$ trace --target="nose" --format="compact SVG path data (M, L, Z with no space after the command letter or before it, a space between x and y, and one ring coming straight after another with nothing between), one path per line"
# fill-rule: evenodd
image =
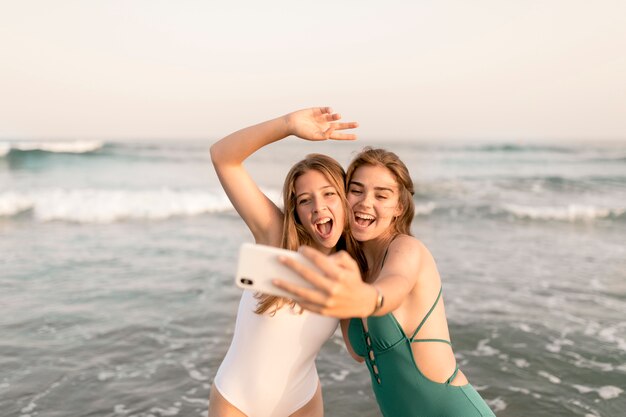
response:
M361 196L361 197L357 202L356 206L361 206L365 208L371 208L372 206L373 194L364 192Z
M327 209L327 208L326 204L320 199L316 198L314 200L313 212L316 213L318 213L325 209Z

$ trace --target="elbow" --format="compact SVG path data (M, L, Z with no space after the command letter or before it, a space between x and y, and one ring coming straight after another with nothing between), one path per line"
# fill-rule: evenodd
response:
M214 144L210 146L209 152L211 160L214 165L219 162L219 152L216 145L218 144Z

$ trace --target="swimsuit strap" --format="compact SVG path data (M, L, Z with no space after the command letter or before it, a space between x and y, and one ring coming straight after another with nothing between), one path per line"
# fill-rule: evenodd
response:
M430 309L417 328L414 332L410 339L411 343L415 341L415 337L418 333L419 331L425 323L428 318L433 311L437 304L441 296L442 292L442 286L435 301Z
M388 245L384 254L381 265L381 270L384 265L388 252L389 248L391 244L399 235L400 234L396 234L391 240Z
M443 339L415 339L411 340L412 343L423 342L439 342L447 344L451 346L452 346L450 341Z
M457 363L455 367L455 369L451 377L446 380L445 384L450 384L455 378L457 375L459 370L458 363Z

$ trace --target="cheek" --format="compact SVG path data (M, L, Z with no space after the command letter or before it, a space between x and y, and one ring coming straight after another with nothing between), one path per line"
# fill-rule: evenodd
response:
M332 207L333 212L335 216L335 217L339 217L343 218L345 211L345 210L341 201L341 199L337 198L332 201L329 205L329 207Z
M354 207L358 200L358 198L352 194L348 194L347 197L348 204L350 207Z
M296 213L298 217L299 221L299 222L303 224L303 219L306 219L306 210L300 206L297 206L296 209Z

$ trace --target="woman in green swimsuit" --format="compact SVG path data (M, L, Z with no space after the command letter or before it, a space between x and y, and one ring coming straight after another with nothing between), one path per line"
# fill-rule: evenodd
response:
M316 290L299 287L276 280L275 285L292 292L302 306L316 313L342 318L342 328L349 352L358 361L366 363L371 375L372 387L384 417L478 417L494 415L457 365L451 345L442 294L442 286L435 262L429 250L409 232L414 214L413 185L407 168L394 153L379 149L365 148L352 162L347 172L348 202L352 209L351 232L361 246L367 260L367 270L361 273L356 263L344 251L328 257L308 247L301 251L322 270L323 275L287 259L282 261L315 285Z

